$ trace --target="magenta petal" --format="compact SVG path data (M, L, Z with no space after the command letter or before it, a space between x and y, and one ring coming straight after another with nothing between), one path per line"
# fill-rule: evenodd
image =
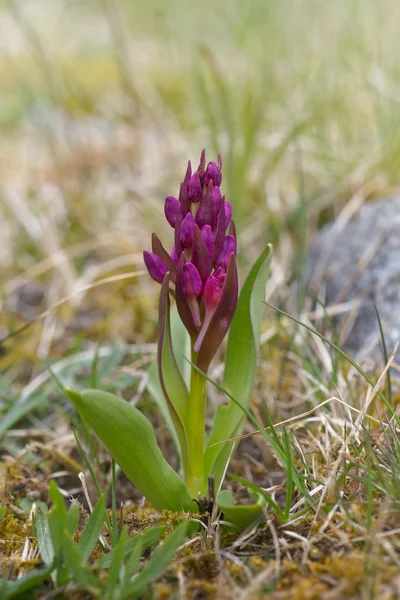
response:
M201 235L207 247L210 258L212 258L214 253L215 245L214 238L212 232L211 226L209 225L205 225L201 230Z
M177 265L179 261L179 258L175 245L172 247L171 254L171 258L175 265Z
M161 259L153 253L148 251L144 251L143 254L144 261L151 277L158 283L162 283L165 275L167 272L167 268Z
M232 254L228 267L221 297L217 307L214 312L205 333L202 337L197 360L197 365L202 371L207 372L210 363L228 330L237 306L238 296L238 280L236 262L235 258Z
M179 233L179 242L183 248L191 248L193 244L194 230L196 224L194 218L190 212L185 216L180 226Z
M179 210L180 204L179 200L176 197L169 196L165 199L164 210L165 216L171 227L175 227L176 218Z
M222 163L220 155L218 155L218 167L214 161L211 161L208 163L204 178L204 183L207 187L211 179L214 185L220 187L222 180Z
M202 200L203 191L199 175L196 170L191 177L188 183L188 197L191 202L198 202Z
M220 210L218 215L216 227L214 237L215 242L214 257L214 261L219 255L223 247L226 229L225 218L225 210L224 206L225 200L223 197Z
M177 269L175 293L176 304L180 318L188 331L191 337L197 336L197 326L194 320L193 314L183 290L183 267L185 263L185 257L183 252L180 256Z
M211 262L207 245L206 244L197 225L196 224L194 231L194 241L192 249L192 256L191 261L197 269L203 282L207 279L211 272Z
M228 231L228 233L234 237L236 245L237 247L237 237L235 224L233 220L231 220Z
M215 263L219 267L225 270L227 269L231 254L236 255L236 245L235 238L231 235L228 234L224 240L223 247Z
M181 184L180 188L179 199L183 209L183 213L186 214L189 210L188 186L192 173L191 164L189 160L187 170L185 175L184 180Z
M225 215L225 226L226 228L229 226L232 216L232 206L230 202L226 201L225 201L224 205Z
M203 286L200 275L196 267L190 262L186 262L183 266L183 290L185 295L188 299L192 297L196 297L200 296L202 292Z
M214 200L214 196L213 185L211 181L210 182L206 192L198 210L196 216L196 221L199 227L201 228L208 224L208 225L212 226L214 222L215 209Z
M222 204L222 195L219 187L215 186L214 187L214 221L213 226L214 230L217 224L218 215Z
M199 167L198 165L197 172L198 172L201 184L202 186L204 181L205 167L205 149L203 149L201 153Z
M204 301L206 310L213 311L215 310L219 303L221 298L226 277L225 273L216 276L213 274L208 277L204 285L203 296Z

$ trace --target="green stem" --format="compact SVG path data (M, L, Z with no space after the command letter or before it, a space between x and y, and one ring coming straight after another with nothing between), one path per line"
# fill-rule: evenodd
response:
M186 482L189 492L196 500L199 493L205 496L207 483L204 471L204 449L206 406L206 380L199 372L192 368L191 375L189 402L187 416L187 429L188 449L190 468ZM192 363L196 362L197 355L192 348Z

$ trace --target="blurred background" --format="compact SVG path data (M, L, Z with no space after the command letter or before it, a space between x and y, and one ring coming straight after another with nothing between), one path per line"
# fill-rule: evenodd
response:
M394 0L335 0L217 0L200 2L147 0L3 0L0 5L0 124L1 134L0 157L0 338L59 303L38 324L19 335L15 350L8 348L0 362L2 369L13 367L11 379L17 376L22 358L28 380L40 360L53 352L60 355L83 343L83 337L97 340L99 335L134 342L154 341L158 289L147 275L129 278L133 272L143 270L141 251L150 246L150 234L155 229L168 247L172 233L162 217L164 196L177 194L189 158L196 167L202 147L207 149L209 160L223 155L223 190L233 205L239 236L242 274L266 242L274 243L274 258L269 295L285 296L293 279L304 292L304 268L308 247L318 226L339 215L349 201L353 207L371 198L392 193L398 183L400 156L400 70L398 58L398 31L400 4ZM126 274L124 278L89 289L97 280ZM291 309L303 301L301 292L292 303Z

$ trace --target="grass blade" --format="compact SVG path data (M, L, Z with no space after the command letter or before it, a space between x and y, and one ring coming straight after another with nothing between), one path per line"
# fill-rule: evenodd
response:
M99 499L94 509L87 522L78 542L78 547L82 554L84 560L87 560L90 556L98 541L103 526L105 515L105 498L103 493Z
M136 598L144 593L150 584L160 577L173 558L178 548L182 543L187 531L187 522L181 522L162 544L154 552L151 558L137 576L133 580L128 582L123 588L121 596L122 599L127 598L132 599Z

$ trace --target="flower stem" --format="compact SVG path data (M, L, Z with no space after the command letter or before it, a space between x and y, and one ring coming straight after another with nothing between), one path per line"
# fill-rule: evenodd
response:
M193 368L191 374L190 391L187 418L187 433L190 470L188 474L186 483L189 491L196 500L199 493L205 496L207 484L204 469L204 448L205 428L206 406L206 381L202 375ZM196 362L197 355L192 348L192 363Z

